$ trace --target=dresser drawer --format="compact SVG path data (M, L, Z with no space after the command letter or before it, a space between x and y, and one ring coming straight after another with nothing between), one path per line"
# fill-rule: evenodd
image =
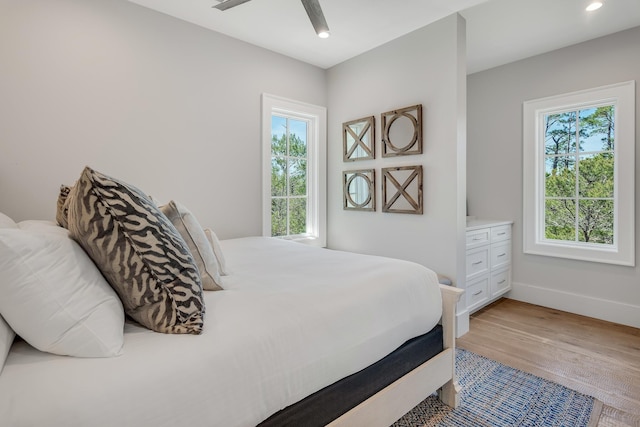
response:
M505 242L493 244L491 246L491 268L492 270L496 269L510 265L511 259L511 242L506 240Z
M492 298L496 297L506 292L511 289L511 269L507 269L502 271L492 272L491 275L490 285L491 295Z
M490 238L492 243L511 239L511 225L505 225L501 226L491 227L491 234Z
M474 281L467 282L466 298L467 306L470 311L480 306L485 302L489 300L489 276L485 274L485 276Z
M467 309L472 312L479 309L502 296L512 288L512 275L511 271L512 253L512 223L504 220L492 221L472 218L467 220L466 239L466 281L465 286L466 290L464 300L467 304Z
M467 279L469 279L483 274L489 272L489 256L490 248L487 246L469 250L466 253L466 275Z
M471 248L482 245L490 243L491 233L491 228L482 228L484 229L479 229L466 232L466 247Z

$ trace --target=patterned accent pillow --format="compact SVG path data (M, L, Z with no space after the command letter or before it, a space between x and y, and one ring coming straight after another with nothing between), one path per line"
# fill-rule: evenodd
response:
M174 226L144 193L132 186L86 167L70 193L68 224L71 237L78 241L96 264L122 301L126 314L144 326L157 332L198 334L202 332L204 313L205 309L199 272L187 245Z
M207 238L204 231L195 216L183 205L178 202L172 200L166 205L160 206L160 210L164 213L176 228L187 244L194 258L200 274L202 285L204 290L214 291L222 289L222 281L220 275L220 268L213 249Z
M68 228L68 209L69 199L68 197L72 187L66 185L62 185L61 184L57 202L56 221L61 227Z

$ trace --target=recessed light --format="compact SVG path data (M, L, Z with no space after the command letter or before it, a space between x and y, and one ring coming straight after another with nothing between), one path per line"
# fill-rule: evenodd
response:
M586 11L590 11L588 12L594 11L602 7L603 5L603 3L599 1L593 1L586 7Z

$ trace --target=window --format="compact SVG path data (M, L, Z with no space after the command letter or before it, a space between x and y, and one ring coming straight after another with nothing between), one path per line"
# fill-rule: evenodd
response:
M558 241L591 243L609 246L614 246L613 231L614 196L615 122L615 105L607 104L599 106L591 106L582 109L544 114L543 118L545 127L544 141L545 145L544 200L545 239Z
M305 235L307 231L307 148L309 120L273 113L271 123L271 236L278 237L296 235Z
M262 101L263 151L263 235L299 240L325 246L326 240L326 108L315 106L265 94Z
M635 265L634 242L634 202L635 88L634 81L610 86L525 102L523 110L523 141L524 253L626 265Z

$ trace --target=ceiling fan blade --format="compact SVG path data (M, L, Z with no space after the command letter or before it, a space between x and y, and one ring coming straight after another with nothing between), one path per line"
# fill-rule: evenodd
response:
M318 35L324 34L329 35L329 29L320 5L318 0L301 0L312 24L315 30Z
M217 1L221 1L221 3L213 7L219 10L223 11L233 7L237 6L246 2L251 1L249 0L225 0L223 1L219 0Z

